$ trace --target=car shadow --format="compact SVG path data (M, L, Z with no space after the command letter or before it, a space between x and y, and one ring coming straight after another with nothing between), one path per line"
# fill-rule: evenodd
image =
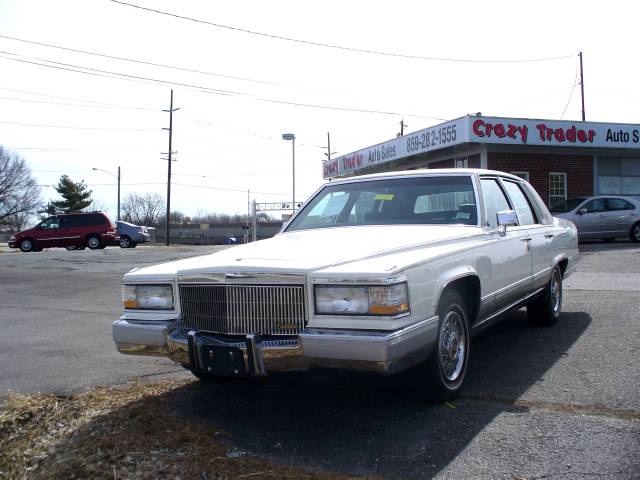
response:
M379 475L386 478L430 478L446 466L498 415L506 411L521 411L524 407L516 402L522 394L539 381L545 374L570 348L589 326L592 317L582 312L563 313L561 321L551 329L531 326L522 310L512 314L503 321L475 338L472 344L472 359L464 393L454 404L429 404L417 397L405 377L375 377L324 371L312 374L291 374L262 381L234 381L207 385L192 383L172 391L166 397L173 411L197 421L224 429L232 435L232 443L239 448L286 465L360 475Z

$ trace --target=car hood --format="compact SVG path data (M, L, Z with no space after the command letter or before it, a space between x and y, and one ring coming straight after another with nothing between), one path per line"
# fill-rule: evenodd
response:
M482 227L464 226L394 226L365 226L332 228L298 231L280 234L269 239L234 247L212 254L148 267L130 272L125 278L130 279L154 278L158 276L226 272L282 272L302 274L341 264L392 254L420 247L467 239L482 232Z

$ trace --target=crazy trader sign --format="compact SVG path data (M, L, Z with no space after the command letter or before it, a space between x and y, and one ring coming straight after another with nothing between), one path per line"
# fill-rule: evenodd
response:
M613 148L629 148L640 149L640 125L566 121L474 116L467 116L431 127L327 161L323 161L323 178L332 178L391 161L464 143L484 143L514 145L520 145Z

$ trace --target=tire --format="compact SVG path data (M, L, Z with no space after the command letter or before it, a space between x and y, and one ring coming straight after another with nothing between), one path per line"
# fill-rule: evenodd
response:
M75 245L69 245L65 246L65 249L69 251L73 251L77 249L77 246Z
M34 250L34 244L32 240L28 238L27 238L20 240L19 247L22 252L30 252Z
M119 242L119 246L122 248L135 248L131 245L134 245L134 243L129 236L125 235L124 235L120 237Z
M130 248L135 248L137 247L137 243L135 242L131 242L129 249Z
M631 227L629 235L630 240L637 243L640 242L640 222L637 222Z
M455 289L443 292L438 308L439 322L437 340L433 351L426 361L427 373L430 379L429 392L425 392L430 400L441 402L449 401L457 397L462 389L468 367L470 352L470 332L468 316L464 301L460 294Z
M99 237L95 235L92 235L87 238L86 242L86 246L93 250L102 248L102 243Z
M556 324L560 315L562 304L562 274L560 269L557 265L552 271L551 278L544 290L543 295L527 305L527 311L529 319L532 323L541 326L550 326Z

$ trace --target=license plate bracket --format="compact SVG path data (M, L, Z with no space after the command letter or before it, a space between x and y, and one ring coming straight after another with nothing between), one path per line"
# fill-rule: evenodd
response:
M195 342L194 346L196 351L198 368L205 373L222 376L245 376L245 369L243 351L239 348L231 346L224 346L200 342Z

